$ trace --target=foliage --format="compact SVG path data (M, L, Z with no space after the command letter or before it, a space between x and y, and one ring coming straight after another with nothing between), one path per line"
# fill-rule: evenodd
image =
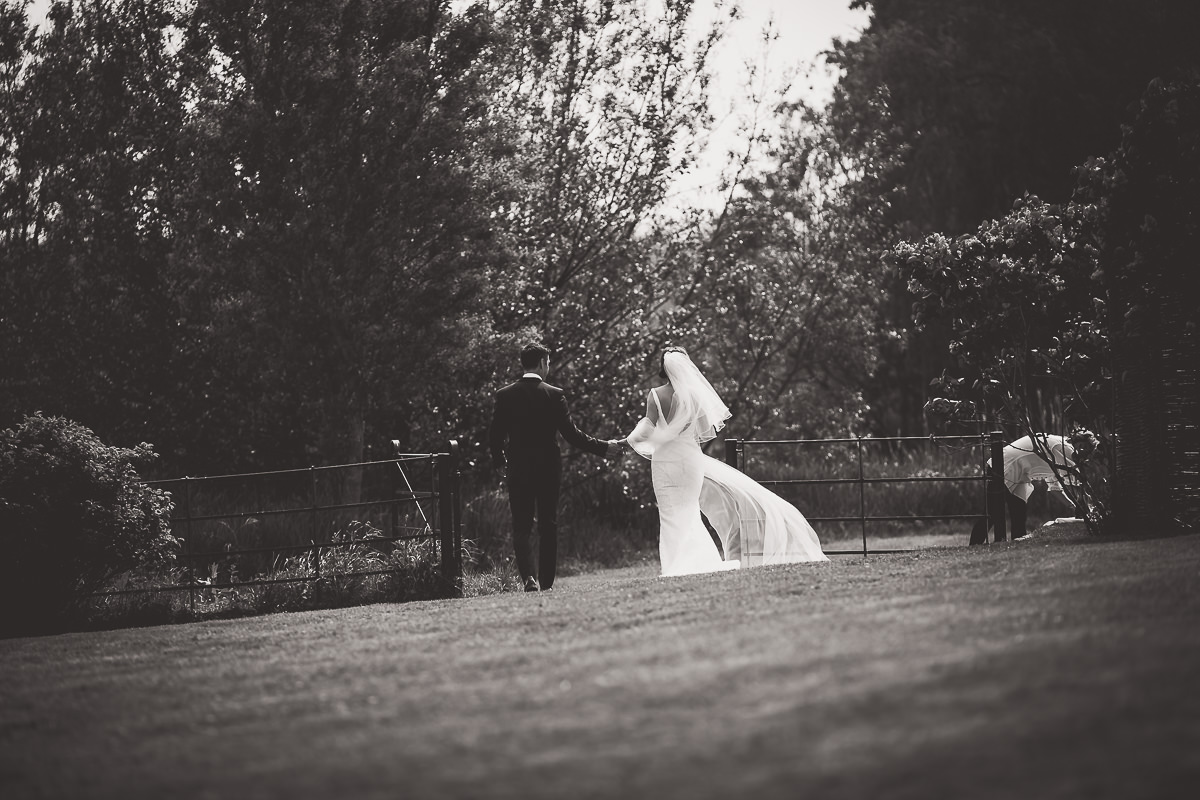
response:
M737 436L783 434L828 435L861 429L867 409L860 390L876 367L880 344L893 334L880 325L879 304L884 271L873 253L874 244L884 233L883 200L871 194L881 166L853 161L839 148L825 117L801 104L781 104L773 113L774 141L758 169L747 174L725 208L702 228L695 256L704 278L693 294L701 322L697 331L713 365L710 375L734 411Z
M613 436L644 398L628 389L641 383L654 351L670 338L683 336L689 312L672 305L683 289L677 263L662 255L673 244L655 236L666 192L694 156L695 137L707 120L707 57L722 32L720 24L693 35L691 0L654 5L631 0L587 1L567 3L491 2L500 36L492 48L495 124L509 130L512 148L495 167L506 176L506 191L497 197L497 226L515 259L491 276L491 306L496 329L514 335L537 334L555 349L554 376L572 389L577 417L588 426L609 425Z
M1064 397L1064 413L1077 429L1071 433L1079 464L1070 471L1087 492L1093 528L1101 527L1111 516L1113 433L1112 384L1114 365L1111 337L1128 338L1129 332L1174 304L1183 291L1197 224L1188 216L1196 201L1195 134L1195 78L1173 85L1152 81L1138 117L1125 131L1121 147L1108 159L1092 158L1080 168L1076 196L1066 205L1052 205L1027 194L1005 218L984 223L977 232L950 239L937 233L918 244L902 242L889 253L889 260L910 282L917 324L939 317L951 321L951 350L970 377L944 375L933 383L944 396L931 401L930 410L954 413L979 405L982 411L1023 434L1051 431L1038 392L1044 388ZM1142 338L1139 347L1162 347L1162 339ZM1171 319L1186 325L1188 312L1177 309ZM1159 355L1144 350L1139 358L1155 360Z
M89 593L98 590L115 575L146 563L171 563L179 542L170 534L171 501L167 495L140 482L136 468L156 457L148 443L129 449L105 445L87 428L65 419L37 414L26 418L20 426L0 432L0 528L4 555L0 586L0 630L36 630L57 621Z
M949 319L952 336L950 350L970 377L953 377L946 373L932 383L941 395L929 404L929 411L955 414L977 412L1018 435L1053 431L1040 392L1062 394L1067 416L1075 424L1107 435L1110 416L1108 385L1111 374L1105 312L1106 289L1097 279L1104 215L1103 205L1076 201L1060 207L1027 195L1002 219L985 222L976 232L951 239L936 233L918 244L902 242L891 251L889 259L907 280L915 298L914 317L918 325L937 317ZM1094 511L1102 518L1107 515L1107 494L1096 470L1083 470L1084 458L1071 472L1085 484ZM1084 170L1102 169L1103 162L1092 161Z
M364 602L369 597L383 596L387 599L398 601L444 596L448 592L442 580L434 542L429 539L391 543L383 541L383 533L369 524L354 523L334 534L332 546L318 551L315 563L319 577L311 589L323 604L346 605ZM383 585L378 585L380 575L369 574L378 573L385 577Z
M448 589L441 575L436 543L428 538L389 541L369 522L351 521L336 530L328 544L310 551L279 556L260 573L252 574L231 560L228 564L211 563L208 577L197 577L190 587L188 569L162 564L122 575L105 587L115 591L89 598L73 617L73 625L90 628L172 623L378 603L425 600L448 596ZM489 593L486 577L475 576L468 582L474 594Z
M1187 298L1195 272L1192 259L1200 225L1197 215L1200 190L1200 68L1188 72L1164 76L1149 83L1137 107L1133 121L1123 129L1122 143L1103 168L1089 169L1087 190L1094 196L1105 197L1110 208L1101 278L1114 287L1113 307L1128 331L1160 321L1164 306Z
M1109 327L1113 343L1115 425L1121 429L1116 445L1121 472L1115 491L1114 513L1122 529L1145 523L1157 529L1194 529L1200 517L1196 476L1200 468L1200 448L1196 447L1197 391L1196 370L1200 360L1199 321L1195 296L1195 254L1200 244L1200 73L1199 69L1150 82L1106 170L1096 174L1091 191L1107 197L1109 212L1101 277L1109 288Z
M1083 407L1096 398L1100 380L1105 379L1107 344L1103 329L1103 287L1095 280L1103 209L1092 203L1053 205L1028 195L1004 218L983 223L976 232L951 239L937 233L916 244L901 242L888 256L909 282L915 320L919 325L937 317L950 317L955 337L950 351L979 376L977 388L989 411L1002 410L1004 422L1044 431L1046 422L1032 396L1040 375L1063 381ZM1079 416L1098 416L1081 407Z
M538 333L557 349L552 370L577 399L574 411L583 428L611 435L628 430L644 408L646 387L659 381L657 354L669 341L686 346L733 408L739 436L766 428L814 431L845 430L861 418L862 403L854 384L873 369L878 263L864 258L863 240L879 216L853 204L850 192L822 186L824 180L859 186L864 177L848 174L818 116L795 105L761 109L780 128L778 145L760 167L743 169L723 210L665 213L665 191L690 163L707 113L708 55L723 33L724 19L694 35L688 32L693 3L669 3L661 9L634 2L562 4L496 3L497 27L506 33L495 61L501 80L497 113L519 121L513 187L502 222L517 259L515 270L494 280L496 325L500 330ZM616 494L603 505L610 512L649 490L641 463L621 464L609 477ZM594 473L591 463L575 468L580 481Z
M0 326L6 346L0 401L9 418L39 407L86 421L102 433L154 431L172 474L357 461L373 444L398 438L406 450L442 448L447 437L463 438L469 463L488 421L491 388L512 368L519 340L533 333L555 346L554 378L570 389L580 426L609 437L629 428L642 409L645 377L656 379L655 353L669 340L687 345L723 382L746 433L768 424L845 427L862 409L852 384L871 367L873 351L848 345L869 323L875 286L868 263L837 255L838 237L817 261L811 255L851 210L813 209L797 224L783 194L745 188L729 213L664 212L668 190L691 166L707 125L708 58L735 9L724 6L709 27L698 26L693 2L488 2L454 12L447 3L392 0L287 3L211 0L179 6L115 0L55 3L46 29L31 28L18 4L4 4L2 98L9 115L2 132L5 288Z
M278 557L267 572L253 578L271 581L262 585L240 586L238 581L251 579L232 576L232 583L203 590L200 601L214 608L201 610L201 615L210 614L220 606L234 606L244 609L244 613L269 613L275 611L348 606L376 602L387 602L430 599L447 595L447 589L441 576L435 543L429 539L390 541L369 522L352 521L334 533L329 544L309 552Z
M492 105L488 121L507 148L494 148L484 166L498 178L492 202L497 237L512 257L489 273L487 303L503 354L456 398L458 408L477 410L460 416L468 460L478 460L491 408L490 390L515 372L519 339L537 335L554 349L550 380L569 389L574 420L584 431L608 438L628 432L644 406L645 378L658 375L655 353L666 341L694 342L695 320L702 311L686 303L695 277L690 261L673 257L682 250L680 238L666 226L661 209L670 186L690 165L699 133L707 123L708 54L721 35L723 23L696 31L691 0L658 4L585 0L569 3L488 2L497 34L488 51ZM596 461L571 455L567 492L583 490L605 469ZM619 487L630 483L623 469L609 478Z
M488 352L490 329L475 305L482 265L502 257L479 201L488 196L476 152L490 142L475 65L489 28L482 13L450 14L444 2L237 3L55 2L40 29L25 19L26 4L6 1L0 8L0 314L0 425L38 408L84 420L103 434L131 438L149 428L164 445L172 473L357 460L365 436L425 441L413 423L462 372L460 353Z
M408 441L413 413L427 404L431 387L454 378L433 368L473 342L472 320L483 267L492 257L489 229L472 168L471 132L485 109L475 65L489 34L486 20L479 14L451 15L444 4L405 0L230 3L201 1L188 19L183 51L193 104L185 133L191 153L176 259L185 287L193 357L210 369L198 372L193 390L212 401L196 423L226 445L224 468L254 462L256 449L293 441L296 450L284 461L342 463L361 460L368 421L376 435Z
M0 426L38 409L80 420L109 440L155 439L171 475L350 461L395 437L409 450L442 448L447 437L462 438L470 462L486 428L491 388L511 373L519 339L536 333L555 347L554 378L570 390L581 427L609 437L630 428L657 373L653 355L668 341L689 347L736 407L738 432L904 427L908 375L938 372L943 362L903 338L908 302L876 257L898 230L964 231L1026 189L1055 200L1067 169L1114 136L1116 115L1150 73L1191 56L1189 6L1172 0L1128 16L1129 0L1056 4L880 0L861 40L836 43L829 63L845 71L827 115L757 96L755 143L773 142L762 159L743 151L723 209L680 209L668 194L692 165L713 121L708 106L711 57L737 8L722 1L706 25L692 0L450 3L440 0L250 0L54 2L45 25L31 26L24 3L4 0L0 16ZM585 460L577 479L601 472Z
M873 151L885 154L881 181L890 192L886 215L905 239L937 231L951 237L975 230L982 220L1003 217L1015 199L1029 193L1057 206L1069 202L1074 185L1072 170L1090 157L1113 151L1128 109L1151 78L1197 62L1193 33L1200 21L1200 6L1190 0L1067 0L1049 4L1031 0L997 3L986 0L856 0L855 6L871 8L872 20L859 38L835 42L827 60L842 73L828 110L840 144L869 164ZM890 410L874 420L892 430L928 432L921 412L928 377L953 364L945 353L952 334L943 320L929 320L884 351L885 367L866 391L876 406ZM888 317L894 327L908 327L911 318L904 280L889 285ZM892 243L879 240L881 251Z
M844 71L830 109L847 144L883 135L889 146L904 149L889 179L901 191L892 212L919 232L940 231L955 235L974 229L979 220L1003 214L1014 198L1029 193L1064 203L1073 191L1072 168L1094 155L1112 151L1119 141L1119 124L1151 78L1196 61L1193 35L1200 12L1191 0L1162 0L1148 5L1137 0L1072 0L1051 4L1030 0L996 3L989 0L856 0L855 5L871 7L872 21L859 39L836 42L829 61Z
M125 0L121 2L56 2L40 31L26 23L21 3L5 2L0 10L0 245L0 425L11 425L36 409L85 421L107 439L138 440L149 429L170 448L178 427L171 403L156 402L177 390L173 359L176 313L164 267L169 252L183 100L178 71L170 52L170 36L179 11L176 3Z

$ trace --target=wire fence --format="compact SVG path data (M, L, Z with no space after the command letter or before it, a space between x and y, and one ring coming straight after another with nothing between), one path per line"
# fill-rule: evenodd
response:
M317 591L331 580L342 581L396 574L395 556L412 547L437 571L444 596L462 596L462 487L459 446L452 440L444 453L400 454L385 460L300 469L158 480L150 484L169 492L173 502L172 531L182 544L174 568L167 573L123 576L121 584L92 596L98 598L188 591L191 608L212 593L289 584L310 584ZM871 526L937 521L988 522L998 542L1005 539L1002 467L1003 433L953 436L772 440L726 439L725 461L804 509L809 522L829 528L855 526L862 547L824 550L827 555L866 555L905 552L910 550L871 546ZM897 458L865 457L867 448L890 448ZM915 451L920 444L956 457L931 458ZM913 486L955 487L947 499L947 492L912 491ZM959 508L947 513L947 502Z
M169 493L173 501L172 530L182 545L172 572L138 580L133 587L118 586L92 596L99 598L165 592L189 592L191 608L206 593L275 585L310 583L319 588L324 579L351 580L396 573L395 558L405 547L436 565L446 595L462 595L461 483L458 442L452 440L444 453L397 454L385 460L287 470L159 480L149 484Z
M969 435L825 439L767 440L726 439L725 462L803 507L810 524L857 525L862 548L825 550L827 555L862 555L909 552L904 549L872 549L868 542L868 527L882 523L901 524L938 521L955 521L976 524L986 520L998 542L1007 538L1003 502L996 500L1004 490L1002 478L1004 435L1001 431ZM888 448L897 455L919 444L958 454L960 459L940 459L942 470L931 469L932 458L897 458L890 462L875 455L864 457L865 448ZM913 485L954 487L953 492L911 491ZM892 474L868 474L868 464L875 467L892 462ZM815 464L822 477L803 476ZM947 506L958 506L954 512L944 511ZM845 508L856 508L856 513L846 514ZM822 513L822 509L835 509L837 513Z

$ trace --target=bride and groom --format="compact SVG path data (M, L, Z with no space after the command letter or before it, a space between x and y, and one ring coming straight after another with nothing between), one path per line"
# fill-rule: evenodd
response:
M489 442L493 465L507 474L517 566L526 591L548 590L554 583L557 548L556 516L561 472L558 433L574 447L602 456L619 458L625 446L651 461L652 483L660 517L659 547L662 576L709 572L763 564L826 560L814 530L796 508L734 468L705 455L699 445L715 437L730 416L729 410L683 348L669 347L662 354L660 375L667 383L649 391L645 415L626 438L606 441L583 434L572 422L564 391L547 383L550 350L536 341L521 351L522 379L496 392ZM534 567L532 539L535 515L539 538L538 569ZM718 536L719 547L702 520L702 512Z

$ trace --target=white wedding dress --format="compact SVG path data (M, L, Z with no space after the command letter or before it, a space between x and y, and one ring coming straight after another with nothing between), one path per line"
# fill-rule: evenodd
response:
M660 515L659 550L662 576L702 573L750 566L805 561L827 561L814 530L796 508L738 470L704 454L699 444L714 437L731 413L685 353L671 351L663 359L674 394L665 411L655 390L651 390L646 414L626 440L639 454L651 460L653 485ZM719 549L700 517L703 512L723 543Z

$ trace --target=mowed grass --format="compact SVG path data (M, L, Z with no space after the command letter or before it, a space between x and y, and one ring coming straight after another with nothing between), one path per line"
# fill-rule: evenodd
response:
M285 614L248 619L0 642L0 797L722 798L1193 798L1200 766L1200 536L1099 542L1074 527L1046 530L1023 542L765 568L686 578L658 579L652 565L566 577L550 592Z

